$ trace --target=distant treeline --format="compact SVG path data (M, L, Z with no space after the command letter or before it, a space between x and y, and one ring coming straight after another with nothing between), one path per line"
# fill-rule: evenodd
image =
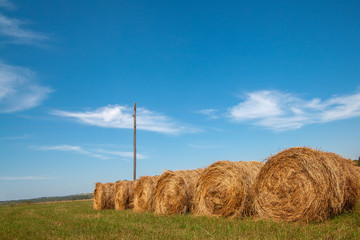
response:
M83 193L85 194L80 194L64 196L46 197L37 198L31 199L15 200L7 201L0 201L0 205L20 204L29 204L47 202L66 201L71 201L78 200L89 199L93 198L93 193Z

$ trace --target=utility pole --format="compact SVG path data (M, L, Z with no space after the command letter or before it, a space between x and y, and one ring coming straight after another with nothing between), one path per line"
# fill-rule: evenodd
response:
M133 170L133 179L135 182L136 178L136 102L134 102L134 115L133 113L134 121L134 135L133 140L134 148L133 165L134 169Z

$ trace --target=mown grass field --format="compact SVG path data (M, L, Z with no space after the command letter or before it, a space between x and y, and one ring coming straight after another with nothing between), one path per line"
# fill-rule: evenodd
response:
M353 213L344 214L324 223L312 224L284 223L277 223L269 221L256 221L250 218L244 219L222 219L202 217L195 218L190 215L180 216L155 216L151 213L135 213L131 210L118 212L113 210L96 211L92 209L92 201L63 202L22 205L14 205L0 206L0 239L360 239L360 210L359 206Z

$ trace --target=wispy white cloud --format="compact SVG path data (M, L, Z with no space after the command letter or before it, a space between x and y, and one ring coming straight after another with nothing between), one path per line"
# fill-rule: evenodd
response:
M309 100L302 99L292 94L275 91L266 90L248 93L243 101L232 107L228 110L227 117L236 122L245 122L279 131L297 129L309 124L322 123L356 117L360 117L360 93L343 96L335 96L323 101L317 98Z
M26 139L30 136L24 135L22 136L12 136L4 137L0 137L0 140L17 140Z
M12 112L19 111L35 107L41 104L44 99L52 92L51 88L40 85L36 83L35 78L35 73L32 71L26 68L15 66L6 65L0 61L0 112Z
M30 176L16 177L4 176L0 176L0 180L16 181L17 180L48 180L59 179L55 177L48 177L34 176Z
M40 150L49 151L57 151L74 152L80 154L86 155L103 160L106 160L111 158L104 155L88 151L79 146L65 145L58 145L56 146L42 146L32 147L32 148Z
M133 129L133 112L132 108L126 106L112 105L107 105L109 106L99 108L93 111L75 112L62 111L58 110L51 112L51 114L64 117L68 117L77 119L81 123L100 127L111 128ZM194 132L198 131L197 129L189 128L182 126L170 118L155 112L148 110L144 108L137 108L137 129L150 131L168 134L178 134L184 132Z
M16 6L11 2L7 0L0 0L0 8L3 8L8 10L12 10L16 9Z
M133 152L128 152L116 151L112 151L100 149L98 149L96 150L100 153L116 156L117 156L125 158L133 158ZM136 156L137 159L142 160L140 159L145 159L146 157L144 155L137 153Z
M279 92L264 91L249 93L246 100L231 108L231 115L235 117L237 121L238 120L243 120L260 118L277 116L283 114L283 110L280 108L279 103L287 104L290 100L289 96L286 95Z
M10 18L0 13L0 35L7 37L11 40L12 43L21 44L38 45L44 41L49 39L49 37L43 33L36 32L28 29L23 28L24 25L28 25L30 23L27 21L25 21L14 18Z
M204 109L197 112L200 114L205 115L213 119L215 119L219 118L219 115L217 114L218 110L214 109Z
M55 146L31 146L32 149L40 150L45 151L58 151L73 152L79 154L87 155L96 158L103 160L114 159L120 157L123 159L129 159L133 158L133 152L121 151L106 150L104 149L94 148L90 150L86 149L80 146L68 145L57 145ZM147 158L144 155L137 153L137 159L143 159Z

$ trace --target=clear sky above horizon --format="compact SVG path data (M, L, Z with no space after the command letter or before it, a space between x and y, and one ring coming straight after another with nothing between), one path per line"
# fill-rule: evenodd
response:
M290 147L305 146L337 153L347 158L356 159L360 156L360 1L127 1L98 1L0 0L0 201L93 192L95 182L111 182L124 179L132 179L132 103L137 102L137 127L138 176L160 174L165 170L193 169L207 166L218 160L245 161L263 161L273 154Z

